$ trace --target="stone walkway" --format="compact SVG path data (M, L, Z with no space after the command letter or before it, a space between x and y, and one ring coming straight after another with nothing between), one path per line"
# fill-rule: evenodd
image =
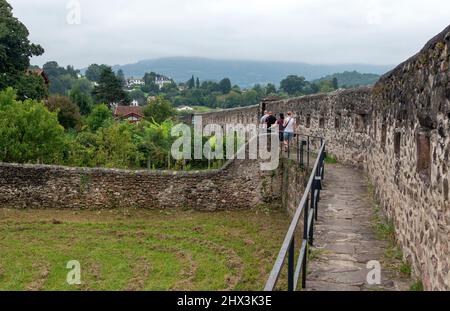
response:
M373 290L405 290L409 288L408 284L400 277L398 272L390 270L386 267L381 267L381 285L367 285L367 276L370 270L366 268L368 262L374 260L383 263L383 256L387 247L387 242L378 240L371 224L373 213L373 203L368 191L368 183L363 171L339 165L326 165L326 172L324 189L319 206L319 220L316 224L314 245L312 259L308 266L307 289L311 291L350 291Z

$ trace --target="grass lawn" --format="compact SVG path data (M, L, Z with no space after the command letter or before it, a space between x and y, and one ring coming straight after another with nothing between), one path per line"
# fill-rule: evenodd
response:
M283 211L243 211L211 213L128 210L94 211L37 210L22 210L0 209L0 290L262 290L289 225L289 217ZM69 260L78 260L81 265L81 285L67 285L66 278L69 271L65 266Z

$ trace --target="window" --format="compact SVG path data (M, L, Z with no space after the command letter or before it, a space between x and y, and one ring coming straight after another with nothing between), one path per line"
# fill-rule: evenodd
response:
M377 124L378 126L377 121L375 118L374 123L373 133L373 137L376 141L377 135Z
M306 128L310 128L311 126L311 115L308 114L306 117L306 123L305 121L306 125Z
M335 129L340 129L341 125L341 116L339 115L335 117Z
M319 119L319 127L321 128L325 128L325 119L322 115Z
M417 153L417 172L423 177L429 179L431 176L431 149L430 132L425 130L420 130L416 137Z
M384 151L386 150L386 142L387 128L386 121L384 121L382 125L381 136L381 146Z
M366 128L367 116L366 114L359 114L355 116L355 131L360 132L366 132Z
M401 134L400 132L396 132L394 135L394 153L396 158L398 159L400 158L401 146Z

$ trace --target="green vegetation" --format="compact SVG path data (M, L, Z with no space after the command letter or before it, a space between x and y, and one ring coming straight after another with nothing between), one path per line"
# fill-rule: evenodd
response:
M280 90L284 92L289 96L297 96L308 95L318 93L324 93L333 91L338 89L337 83L336 79L327 80L325 79L315 83L308 82L304 77L293 75L289 76L280 82Z
M121 81L114 73L110 67L106 67L101 73L99 78L98 85L94 87L92 93L97 103L101 103L112 104L114 103L119 104L127 104L129 101L128 94L123 90L123 86Z
M31 43L28 38L29 33L26 27L16 18L12 15L12 8L9 3L4 0L0 0L0 90L10 87L14 87L17 91L18 95L20 99L25 99L29 98L40 99L44 98L47 94L42 77L36 75L29 71L30 61L30 57L42 55L45 51L41 46Z
M336 80L338 88L348 88L373 85L379 80L380 76L375 74L364 74L354 71L350 72L346 71L342 73L338 73L324 77L313 82L320 83L324 81Z
M419 291L424 291L423 283L421 281L417 281L413 283L410 288L410 291L421 292Z
M20 101L16 99L16 93L10 88L0 93L0 162L5 162L26 163L30 162L51 164L60 162L62 158L62 153L64 149L64 128L59 124L57 114L49 112L43 104L32 100Z
M255 211L242 211L213 213L162 211L122 210L100 211L81 211L47 210L33 211L0 209L0 228L2 255L0 259L0 290L194 290L262 290L283 239L289 220L280 210L263 213ZM66 263L71 260L78 260L81 266L81 285L67 285L66 280L67 274Z
M329 154L328 153L325 159L325 164L337 164L338 162L336 158Z
M410 264L404 261L403 251L398 246L395 234L395 228L394 223L383 214L378 204L374 203L374 211L372 219L373 227L378 239L387 241L388 245L385 251L383 261L384 266L391 268L393 271L397 271L400 277L410 280L412 273L412 268ZM375 201L373 185L369 181L369 194L373 199ZM418 285L413 284L411 288Z

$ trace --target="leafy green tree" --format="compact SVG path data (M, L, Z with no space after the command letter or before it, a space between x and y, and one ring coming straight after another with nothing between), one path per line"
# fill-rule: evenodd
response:
M89 129L94 132L98 130L100 128L107 126L112 123L113 119L111 111L105 104L99 104L101 105L96 105L93 109L91 113L88 117L86 121Z
M191 89L195 88L195 79L193 75L190 80L186 83L189 89Z
M93 89L93 94L97 102L106 103L110 105L114 103L128 103L129 99L126 93L123 89L120 80L116 76L111 68L112 67L106 67L102 72L97 86Z
M49 111L57 113L59 123L66 129L74 129L78 131L81 129L81 117L78 106L71 101L68 97L64 96L56 95L58 96L50 96L45 104Z
M110 67L106 65L91 64L87 69L85 73L86 78L93 82L99 82L102 72L106 69Z
M223 78L225 79L221 80L219 84L220 90L223 94L227 94L230 93L231 89L232 89L231 82L229 78Z
M289 75L288 77L281 81L280 86L281 89L285 92L290 95L296 95L301 94L304 89L308 84L304 77L300 77L295 75Z
M332 79L332 83L333 89L337 90L339 87L338 81L337 77L335 77Z
M10 85L13 85L17 92L17 97L20 99L29 99L42 100L48 97L48 89L42 77L33 73L34 72L30 72L24 75L20 74L15 79Z
M126 83L125 77L124 73L122 69L119 69L117 72L117 79L120 81L122 88L125 87Z
M200 87L200 81L198 77L197 76L196 83L196 88L199 89Z
M142 157L133 141L133 126L126 122L113 122L110 126L101 128L97 131L96 144L97 146L95 158L98 166L102 166L112 168L132 168L138 166Z
M147 120L153 121L159 123L161 123L173 117L175 113L172 104L167 100L159 96L154 100L149 102L148 104L144 109L144 114Z
M173 124L171 120L167 120L161 123L151 122L143 122L138 125L138 131L135 136L137 146L143 157L143 162L141 166L147 167L148 169L155 168L165 168L169 167L169 156L171 151L171 147L174 140L171 135L171 131Z
M92 89L92 85L90 81L85 78L83 78L76 81L73 85L69 95L72 102L76 104L79 108L80 114L84 116L90 114L93 106L93 100L91 95Z
M272 94L276 94L277 92L276 86L274 84L271 83L267 84L267 85L265 89L265 95L267 96Z
M138 89L131 91L129 94L130 99L138 101L139 105L145 105L147 101L147 98L144 92L140 89Z
M318 88L318 91L322 93L332 92L332 91L336 90L335 85L335 81L331 80L322 80L316 84Z
M0 162L31 163L38 163L51 164L60 163L65 146L64 141L64 129L58 122L57 114L49 112L43 104L33 100L20 101L16 100L16 94L13 89L8 88L0 93Z
M44 72L46 73L50 81L50 85L49 92L52 95L68 95L71 89L78 78L78 71L74 70L73 66L66 66L68 68L60 67L56 61L51 61L44 64L43 67Z
M12 12L12 8L10 4L4 0L0 0L0 90L10 87L18 89L20 98L35 98L39 99L46 96L42 93L35 94L39 91L43 91L43 87L35 85L38 83L44 84L43 80L35 79L25 76L30 65L30 57L44 54L44 49L39 45L33 44L28 40L29 33L25 25L21 23L18 19L13 16ZM31 88L29 91L27 87Z

